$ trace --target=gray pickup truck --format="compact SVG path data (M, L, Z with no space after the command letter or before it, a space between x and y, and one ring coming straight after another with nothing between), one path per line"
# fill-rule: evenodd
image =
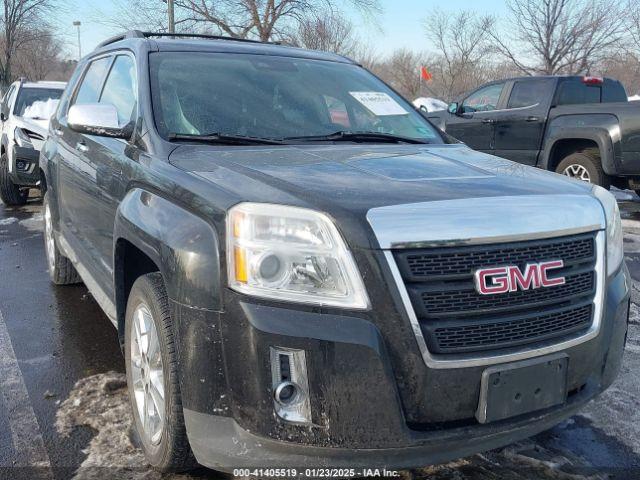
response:
M449 110L425 114L434 124L472 148L528 165L532 165L593 183L607 188L611 185L640 191L640 102L629 102L621 82L609 78L570 76L542 76L517 78L493 82L481 87L449 106Z
M352 478L363 468L405 468L422 466L497 447L540 432L567 418L610 385L619 371L626 338L629 308L629 275L623 260L621 221L615 199L605 189L484 154L448 140L408 103L369 72L342 56L237 39L171 37L134 31L107 41L80 62L62 97L40 157L44 201L45 241L50 277L55 284L84 282L117 330L124 353L134 424L149 463L161 471L180 470L199 464L238 475Z

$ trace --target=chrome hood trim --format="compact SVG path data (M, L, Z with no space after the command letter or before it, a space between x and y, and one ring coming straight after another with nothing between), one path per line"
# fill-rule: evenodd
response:
M431 246L482 244L556 237L604 229L606 225L604 210L597 199L589 195L554 195L534 195L469 198L398 205L375 208L368 211L367 218L382 249L399 248L423 248Z
M397 308L408 317L424 362L429 368L440 369L474 367L517 361L562 351L595 338L600 332L603 313L606 271L606 223L604 211L599 201L588 195L550 195L546 196L500 197L431 202L378 208L368 211L367 218L382 248L401 301ZM487 244L518 241L571 235L596 230L596 248L597 258L595 268L596 284L592 324L588 331L581 336L543 347L524 347L518 350L491 354L481 353L475 355L434 355L429 351L417 317L391 249L454 245Z

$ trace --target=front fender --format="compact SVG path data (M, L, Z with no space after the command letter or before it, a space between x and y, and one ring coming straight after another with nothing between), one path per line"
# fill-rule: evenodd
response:
M621 145L621 136L618 119L614 115L604 114L590 114L588 115L562 115L551 120L547 127L539 166L545 169L550 169L550 162L555 148L559 141L569 139L594 141L598 146L604 171L610 175L615 175L619 170L622 152Z
M137 188L128 192L120 205L116 214L114 232L114 241L126 240L143 252L156 264L163 276L168 296L175 302L189 307L217 311L221 310L221 297L220 250L217 232L213 226L204 219L156 194Z

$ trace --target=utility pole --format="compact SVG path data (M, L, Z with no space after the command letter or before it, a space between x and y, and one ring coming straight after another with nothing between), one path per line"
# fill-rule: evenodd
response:
M79 61L82 57L81 44L81 37L80 30L81 22L79 21L73 21L73 25L77 27L78 47L78 57Z
M167 0L168 12L168 29L169 33L175 33L175 27L174 6L174 0Z

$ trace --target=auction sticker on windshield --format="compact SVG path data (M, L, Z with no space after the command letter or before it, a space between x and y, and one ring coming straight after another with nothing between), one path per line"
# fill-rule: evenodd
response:
M381 92L349 92L355 99L363 105L375 115L378 116L404 115L409 113L391 97L387 93Z

